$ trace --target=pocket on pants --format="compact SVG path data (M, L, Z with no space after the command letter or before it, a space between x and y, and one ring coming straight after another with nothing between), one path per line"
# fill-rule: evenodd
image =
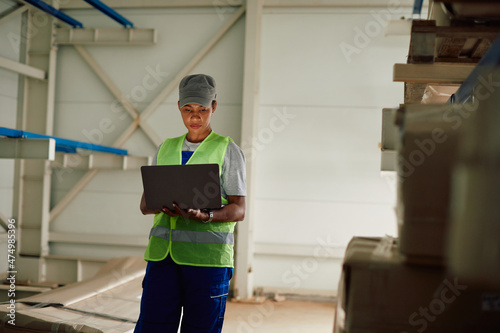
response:
M215 284L210 287L210 298L214 299L215 298L226 297L228 296L229 288L229 280L225 282Z
M210 289L210 298L214 307L215 323L211 331L209 332L221 332L223 324L225 314L227 298L229 289L229 280L218 284L213 284Z

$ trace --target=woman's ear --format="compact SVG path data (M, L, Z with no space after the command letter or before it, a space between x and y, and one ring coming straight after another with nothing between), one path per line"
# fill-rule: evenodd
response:
M216 109L217 105L217 101L215 100L213 100L212 103L212 113L214 113Z
M181 110L180 103L180 101L178 101L178 109Z

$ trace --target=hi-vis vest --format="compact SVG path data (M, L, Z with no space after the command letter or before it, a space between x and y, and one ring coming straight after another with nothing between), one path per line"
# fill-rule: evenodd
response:
M235 222L226 222L204 223L179 216L171 217L163 213L155 214L153 226L150 233L149 242L144 257L148 261L161 261L170 254L175 263L196 266L227 267L233 267L233 251ZM186 164L202 164L215 163L219 165L219 175L221 175L223 161L230 138L221 136L212 131L197 148ZM179 137L165 140L160 149L157 156L157 165L182 165L182 148L184 140L187 134ZM222 197L222 204L228 204L227 200Z

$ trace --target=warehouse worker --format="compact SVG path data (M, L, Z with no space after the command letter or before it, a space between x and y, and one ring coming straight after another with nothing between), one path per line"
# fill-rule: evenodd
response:
M245 161L242 151L230 138L221 136L213 132L211 126L211 119L217 107L215 85L214 79L207 75L199 74L187 76L180 81L178 106L183 122L189 132L179 137L165 140L159 148L153 164L163 165L196 164L215 163L219 164L222 199L223 206L219 209L206 211L192 208L182 210L176 205L156 211L146 209L144 193L141 200L140 208L143 214L155 214L145 258L148 262L144 279L140 313L135 332L146 332L177 333L182 312L181 333L200 332L221 332L229 284L233 271L233 250L235 222L244 219L246 202Z

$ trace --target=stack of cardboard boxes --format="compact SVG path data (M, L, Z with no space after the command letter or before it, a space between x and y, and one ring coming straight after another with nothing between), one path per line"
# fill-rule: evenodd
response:
M431 332L476 333L500 332L500 288L472 283L449 270L448 263L448 245L450 237L450 226L456 210L454 195L455 190L454 170L460 154L459 143L464 131L465 113L472 105L414 105L402 106L395 115L400 132L397 155L398 163L398 200L397 204L398 238L354 238L348 246L343 266L343 274L340 282L334 332L359 333L378 332L391 333ZM461 244L464 248L470 244Z
M450 271L473 284L484 286L491 289L500 290L500 112L500 59L496 68L485 68L479 85L475 87L475 106L469 114L469 118L463 122L459 145L459 151L457 163L454 169L451 225L449 230L448 257L447 261ZM500 309L500 298L496 298L496 307Z

